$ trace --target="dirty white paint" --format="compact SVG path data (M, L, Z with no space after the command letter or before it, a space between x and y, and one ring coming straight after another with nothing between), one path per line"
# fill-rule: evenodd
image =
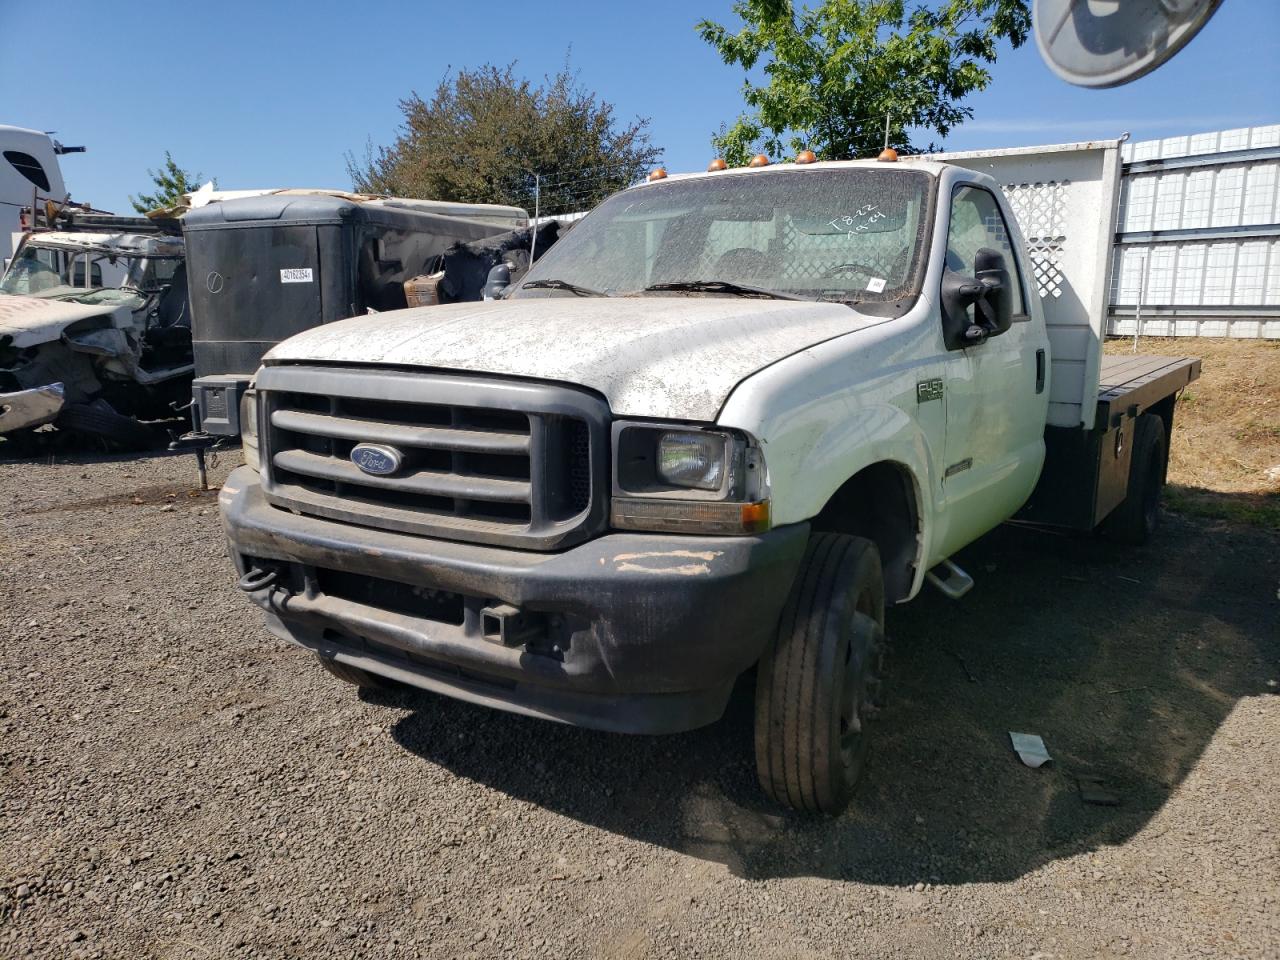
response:
M269 351L264 362L317 361L396 365L517 376L581 385L603 394L616 415L712 421L734 387L752 373L815 344L887 321L865 315L843 304L714 297L587 298L551 296L424 307L336 322L299 334Z
M0 337L12 337L12 346L20 349L45 343L58 339L66 328L79 321L95 317L112 317L119 312L127 324L130 311L125 307L115 308L51 300L21 295L0 295Z

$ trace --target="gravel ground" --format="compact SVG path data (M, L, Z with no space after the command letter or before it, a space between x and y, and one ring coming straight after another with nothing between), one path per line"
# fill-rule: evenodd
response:
M85 459L0 464L0 728L0 957L869 957L1280 957L1280 537L1274 531L1170 515L1155 546L1127 554L1093 541L1002 528L960 558L980 583L960 605L930 592L891 615L892 687L866 781L841 819L801 818L767 806L755 787L746 685L721 724L664 739L609 736L491 712L427 695L358 695L267 634L233 586L212 497L193 494L187 459ZM1019 765L1008 745L1008 730L1041 733L1055 762L1037 771Z

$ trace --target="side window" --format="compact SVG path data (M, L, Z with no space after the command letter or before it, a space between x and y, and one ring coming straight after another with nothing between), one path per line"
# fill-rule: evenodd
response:
M51 189L49 180L39 161L34 157L26 153L18 151L4 151L3 156L23 177L42 190L47 191Z
M946 268L968 276L974 276L977 251L985 247L998 251L1004 256L1011 280L1012 312L1016 317L1027 313L1024 300L1022 280L1017 259L1004 218L994 197L986 189L961 185L952 195L946 259Z

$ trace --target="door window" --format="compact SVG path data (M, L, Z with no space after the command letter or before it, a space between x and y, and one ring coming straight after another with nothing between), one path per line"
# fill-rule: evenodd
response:
M985 189L962 185L953 193L951 206L946 259L946 269L971 277L976 274L976 253L984 247L1002 253L1010 277L1012 314L1019 317L1026 314L1022 283L1017 260L1005 220L993 195Z

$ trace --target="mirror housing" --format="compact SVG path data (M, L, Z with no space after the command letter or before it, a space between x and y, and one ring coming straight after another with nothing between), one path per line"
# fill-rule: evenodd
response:
M944 272L941 288L941 299L945 345L950 351L980 344L990 337L1005 333L1012 325L1012 301L1009 275L1002 253L988 248L981 248L975 256L975 277L969 277L949 269Z

